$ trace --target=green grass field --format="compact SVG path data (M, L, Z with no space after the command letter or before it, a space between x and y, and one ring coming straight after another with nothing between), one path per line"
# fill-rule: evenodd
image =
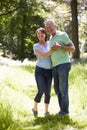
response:
M33 61L29 62L29 64L25 65L26 64L18 65L16 62L15 64L9 61L9 63L5 62L5 63L0 62L0 130L87 130L87 60L83 61L84 60L79 60L72 63L72 67L69 78L69 87L70 107L70 112L69 116L60 117L56 114L59 110L58 101L57 103L57 98L54 92L53 85L52 86L51 96L51 100L49 108L51 115L47 117L44 117L44 108L43 97L41 102L39 105L39 115L36 119L32 114L33 100L37 89L36 88L36 83L34 77L34 72L35 62Z

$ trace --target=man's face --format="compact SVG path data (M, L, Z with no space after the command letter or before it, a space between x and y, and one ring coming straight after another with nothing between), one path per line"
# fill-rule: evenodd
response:
M50 34L54 36L56 33L56 28L54 24L52 23L54 22L48 21L45 25L46 31Z

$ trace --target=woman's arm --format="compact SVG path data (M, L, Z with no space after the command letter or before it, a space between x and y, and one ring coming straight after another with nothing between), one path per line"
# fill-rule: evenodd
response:
M53 53L53 50L51 49L46 53L45 53L40 50L36 50L36 55L37 55L42 58L46 58L47 57L52 53Z

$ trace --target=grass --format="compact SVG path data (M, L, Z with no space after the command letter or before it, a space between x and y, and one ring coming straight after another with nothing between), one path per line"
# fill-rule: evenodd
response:
M20 65L6 64L8 63L2 64L0 66L0 130L87 130L87 61L78 60L73 63L69 78L69 87L70 107L70 115L68 116L60 117L56 115L59 109L57 101L57 98L54 92L53 86L52 84L51 101L49 108L51 115L47 117L44 117L44 108L43 97L41 102L39 105L39 117L35 118L32 114L33 100L37 89L36 88L36 83L34 77L34 72L35 62L33 61L29 64L25 65L25 64Z

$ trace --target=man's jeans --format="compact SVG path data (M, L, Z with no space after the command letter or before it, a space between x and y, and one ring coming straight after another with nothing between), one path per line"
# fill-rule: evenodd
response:
M69 72L71 68L71 63L66 63L59 65L53 68L53 73L54 81L54 85L55 93L57 94L58 98L58 100L60 108L60 112L61 114L65 114L69 113L69 109L68 111L69 107L69 102L68 87L68 82Z

